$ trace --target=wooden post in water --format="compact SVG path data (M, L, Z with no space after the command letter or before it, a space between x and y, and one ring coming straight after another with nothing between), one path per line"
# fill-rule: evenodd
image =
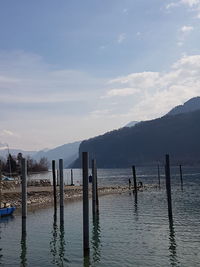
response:
M160 187L160 170L159 163L157 167L158 171L158 179L159 189Z
M73 177L73 170L71 168L71 186L74 186Z
M57 202L56 187L56 173L55 164L55 160L52 160L52 168L53 182L53 188L54 202L54 213L58 212L57 211Z
M172 210L171 195L171 185L170 170L170 165L169 156L167 153L166 158L165 172L166 176L166 188L167 194L168 208L168 212L169 220L172 220L173 218Z
M183 189L183 180L182 169L182 165L179 165L180 173L181 189Z
M96 161L94 158L92 161L92 206L93 216L94 218L97 214L97 208L96 193L96 179L97 181L96 176Z
M22 219L25 219L27 216L27 164L26 159L22 158L21 161L21 175L22 191Z
M94 172L95 176L93 177L95 177L96 189L96 211L98 215L99 213L99 204L98 189L98 181L97 172L96 159L95 161L95 165Z
M59 173L59 169L57 169L57 186L60 186L60 182Z
M137 185L136 172L134 164L132 167L133 176L134 188L134 192L137 193Z
M2 164L0 160L0 209L2 205Z
M83 182L83 242L84 256L87 256L89 253L89 208L88 189L88 152L82 152L82 164Z
M63 159L59 159L59 170L60 180L59 178L60 182L60 223L61 225L64 224L64 186L63 171Z

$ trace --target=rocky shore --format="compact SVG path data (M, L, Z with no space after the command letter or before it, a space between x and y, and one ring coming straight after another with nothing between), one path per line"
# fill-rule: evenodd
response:
M37 186L31 186L27 188L27 202L28 206L39 205L53 204L53 187L51 186L35 187ZM21 207L21 189L18 185L18 187L7 190L5 188L2 192L2 202L7 202L17 207ZM82 186L65 186L64 191L64 198L65 200L70 199L80 199L82 196ZM98 191L99 195L114 194L119 194L130 190L128 186L110 186L108 187L99 187ZM57 196L59 200L59 187L57 187ZM91 189L90 187L89 192L90 198L91 196Z

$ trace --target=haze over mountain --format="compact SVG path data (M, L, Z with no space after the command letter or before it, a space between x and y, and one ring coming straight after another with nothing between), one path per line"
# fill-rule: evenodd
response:
M78 156L79 146L81 142L82 141L78 141L76 142L70 143L59 146L53 149L51 149L47 151L40 151L36 153L33 155L34 159L38 160L39 159L42 157L46 157L50 163L53 160L59 161L57 160L62 159L64 160L64 167L66 167L75 160Z
M56 160L57 162L61 157L64 161L64 167L66 167L75 160L78 156L79 146L81 142L79 141L76 142L70 143L59 146L52 149L47 150L47 149L39 151L26 151L19 149L9 149L10 154L16 156L17 156L18 153L22 153L24 157L25 156L29 156L36 160L40 160L43 157L47 158L50 164L52 160ZM0 158L7 158L8 154L8 149L6 148L0 150Z
M200 144L199 140L200 132L200 107L198 110L199 96L186 102L176 115L169 115L156 119L139 123L130 128L126 127L105 134L82 142L79 149L79 158L74 162L73 167L80 167L81 161L81 153L84 151L88 151L90 156L96 158L98 163L98 167L129 167L134 164L155 164L163 160L166 153L169 153L173 162L180 163L196 163L200 162ZM196 106L197 111L189 111L188 106ZM178 111L178 108L173 109Z

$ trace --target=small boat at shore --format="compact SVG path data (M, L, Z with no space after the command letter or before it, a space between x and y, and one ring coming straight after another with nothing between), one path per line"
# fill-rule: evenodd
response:
M6 207L4 208L0 208L0 218L6 216L12 215L16 208L17 207Z

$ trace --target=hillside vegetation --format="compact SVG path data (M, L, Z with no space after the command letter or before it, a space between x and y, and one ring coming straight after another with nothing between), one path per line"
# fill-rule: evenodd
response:
M142 122L130 128L126 127L105 134L82 142L79 149L79 158L74 162L73 167L81 167L81 153L84 151L88 151L91 158L96 158L98 167L105 168L110 168L129 167L133 164L155 164L159 162L162 162L166 153L170 153L172 162L177 163L200 163L200 110L197 111L170 116L168 115L158 119Z

